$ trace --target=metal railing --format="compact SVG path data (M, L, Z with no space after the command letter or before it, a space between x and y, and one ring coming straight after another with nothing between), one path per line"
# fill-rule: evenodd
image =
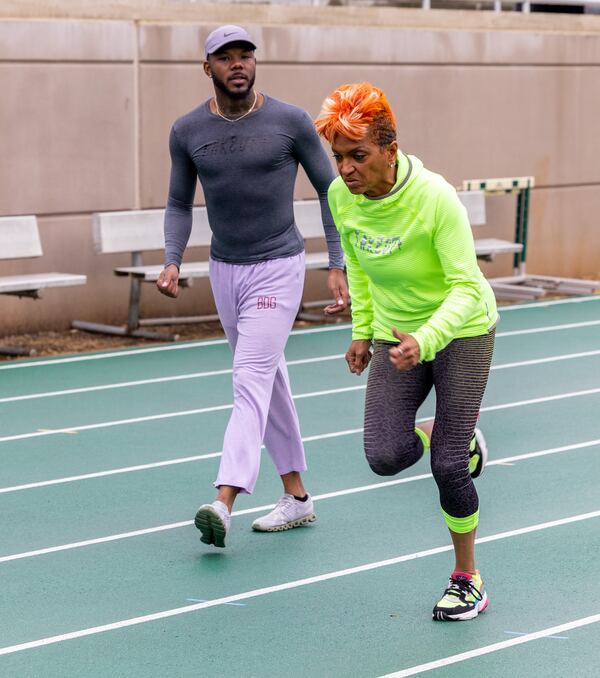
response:
M502 0L489 0L495 12L501 12L509 4L511 9L516 5L520 5L522 12L527 13L531 12L531 5L537 5L562 6L579 7L594 10L600 12L600 0L540 0L537 2L530 0L523 0L522 2ZM422 9L431 9L431 0L421 0L421 5ZM480 1L474 0L470 4L477 8L484 4Z
M545 6L581 8L587 13L600 14L600 0L453 0L446 2L442 0L210 0L222 4L274 4L293 5L334 6L367 6L372 5L381 6L421 8L425 10L436 9L456 9L493 10L498 13L516 11L526 13L534 11L540 11L540 6ZM188 2L192 4L202 4L203 0L173 0L173 2Z

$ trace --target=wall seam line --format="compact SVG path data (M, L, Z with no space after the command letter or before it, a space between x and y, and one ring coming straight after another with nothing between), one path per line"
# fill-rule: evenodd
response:
M139 42L139 21L133 20L133 109L133 151L134 155L133 159L134 169L134 209L141 210L141 179L140 175L141 149L141 144L140 131L141 123L140 118L141 114L140 99L140 76L139 69L140 65Z

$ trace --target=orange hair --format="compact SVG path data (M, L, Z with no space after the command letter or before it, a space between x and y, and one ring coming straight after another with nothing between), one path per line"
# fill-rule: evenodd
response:
M315 121L317 132L331 143L335 136L339 134L354 141L359 141L371 132L375 142L383 146L388 144L395 139L396 129L395 116L383 91L366 82L361 83L341 85L328 96L323 103L321 112Z

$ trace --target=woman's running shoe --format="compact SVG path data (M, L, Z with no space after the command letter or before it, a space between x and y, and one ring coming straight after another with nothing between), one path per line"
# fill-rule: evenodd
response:
M439 621L453 621L468 620L474 618L488 607L488 599L483 581L479 572L474 575L459 571L454 571L450 577L447 589L442 597L433 610L433 619Z
M488 460L488 450L484 435L480 429L476 428L470 444L469 459L469 471L472 478L477 478L483 471Z

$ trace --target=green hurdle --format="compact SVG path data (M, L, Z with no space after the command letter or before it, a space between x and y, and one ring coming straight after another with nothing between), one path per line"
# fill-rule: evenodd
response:
M495 291L504 297L516 299L541 297L548 291L559 294L590 294L600 289L600 281L555 277L557 276L530 275L526 273L527 244L529 219L530 191L535 185L535 178L531 176L465 180L462 186L463 191L484 191L485 195L513 194L517 195L515 223L515 243L523 245L521 251L515 253L513 261L514 275L509 277L492 278L490 282Z

